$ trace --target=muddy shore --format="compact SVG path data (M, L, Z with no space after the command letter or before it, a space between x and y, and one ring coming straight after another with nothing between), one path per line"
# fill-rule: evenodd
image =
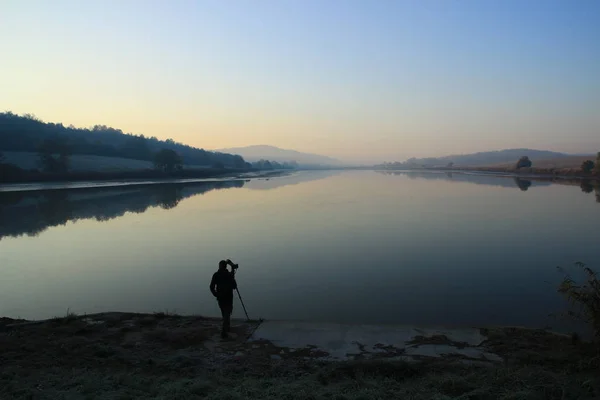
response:
M228 399L369 399L373 398L454 399L591 399L600 396L600 353L595 345L546 331L517 328L496 328L480 329L485 341L477 345L499 356L501 360L487 363L465 363L462 357L422 357L416 362L407 362L396 357L359 358L343 361L323 361L323 355L315 347L289 348L252 337L261 321L234 321L230 340L222 341L219 336L220 320L211 318L156 314L104 313L84 316L71 315L35 322L0 319L0 399L132 399L145 398L170 399L193 398ZM443 335L419 336L411 346L438 344L447 345L448 338Z

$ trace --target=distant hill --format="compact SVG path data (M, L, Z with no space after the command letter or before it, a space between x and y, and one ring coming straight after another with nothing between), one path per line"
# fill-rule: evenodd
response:
M216 150L220 152L240 155L246 160L252 162L257 161L262 159L280 162L280 163L294 161L301 165L309 166L310 165L338 165L342 162L333 158L321 155L300 152L293 150L289 150L267 145L255 145L251 146Z
M528 156L534 164L538 161L545 160L558 159L571 157L573 156L565 153L531 149L504 149L506 150L473 153L471 154L453 155L434 158L412 158L406 161L413 164L432 166L444 166L451 162L456 166L468 166L472 167L479 166L486 166L516 163L519 158L523 156Z

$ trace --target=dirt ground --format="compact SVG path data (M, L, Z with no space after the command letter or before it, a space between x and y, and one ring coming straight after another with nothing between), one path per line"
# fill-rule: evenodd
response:
M322 362L311 349L292 350L276 347L272 343L247 341L260 322L233 322L231 340L220 340L220 320L200 317L151 314L106 313L86 316L71 315L40 322L31 322L0 319L0 399L177 399L198 398L221 399L386 399L395 398L430 399L600 399L600 354L595 346L577 341L567 336L516 328L487 329L482 332L488 337L485 345L504 358L504 362L494 366L467 366L450 359L433 359L411 364L381 360L334 362ZM425 342L443 338L421 338Z

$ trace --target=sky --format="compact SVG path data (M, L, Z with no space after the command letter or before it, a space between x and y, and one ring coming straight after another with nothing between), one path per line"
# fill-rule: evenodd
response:
M101 124L138 134L166 138L207 149L263 144L327 155L350 161L385 161L523 147L578 153L600 152L600 2L596 0L379 0L257 0L173 1L142 0L64 1L0 0L0 110L32 114L44 120L85 127Z

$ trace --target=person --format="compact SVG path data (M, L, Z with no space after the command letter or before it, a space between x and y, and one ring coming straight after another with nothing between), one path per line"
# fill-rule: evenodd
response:
M210 285L210 291L217 300L222 315L223 321L221 336L223 338L227 338L230 330L230 321L233 308L233 291L238 288L233 270L228 272L227 267L228 265L235 266L230 260L221 260L219 263L219 270L213 274Z

